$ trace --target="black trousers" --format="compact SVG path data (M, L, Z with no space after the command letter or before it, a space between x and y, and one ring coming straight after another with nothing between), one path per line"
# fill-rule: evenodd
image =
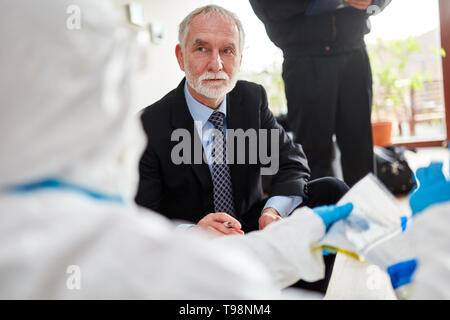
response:
M329 205L337 203L340 199L350 188L343 182L333 177L324 177L308 182L308 199L302 202L299 207L307 207L312 208L324 205ZM326 292L331 275L335 259L335 255L324 256L325 268L325 275L324 279L318 281L309 283L301 280L292 286L295 287L324 293ZM255 217L255 222L251 225L243 226L243 230L245 233L259 229L257 221L267 200L267 198L254 205L249 213L250 214Z
M283 66L283 76L288 107L288 124L294 135L294 141L301 144L306 154L311 171L311 179L333 175L331 165L333 158L333 149L332 136L336 135L337 143L341 153L341 162L344 180L349 186L353 185L368 173L373 171L373 151L371 125L372 83L372 74L366 48L363 48L344 53L325 55L309 55L295 56L285 55Z

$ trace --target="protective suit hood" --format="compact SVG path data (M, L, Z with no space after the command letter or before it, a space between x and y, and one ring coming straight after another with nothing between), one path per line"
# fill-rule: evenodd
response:
M0 57L2 110L0 120L0 188L38 180L47 177L56 177L69 180L90 188L99 189L111 193L133 195L137 179L137 161L145 141L138 122L130 105L130 89L128 85L128 55L130 46L129 35L124 28L119 28L117 13L103 1L96 1L95 7L88 1L43 1L7 0L0 3L1 20ZM29 35L24 41L23 35ZM136 125L129 125L132 120Z

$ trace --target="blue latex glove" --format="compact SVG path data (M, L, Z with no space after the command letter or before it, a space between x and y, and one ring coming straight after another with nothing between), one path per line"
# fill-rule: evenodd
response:
M392 286L394 290L395 290L404 285L408 284L412 282L412 278L417 268L418 263L416 259L412 259L397 263L388 267L387 272L390 277Z
M419 213L428 207L434 204L450 201L450 181L447 180L442 170L443 164L440 162L432 162L428 167L420 168L416 171L416 183L417 187L411 193L409 201L413 216L414 215Z
M351 203L347 203L347 204L340 206L333 205L317 207L313 209L313 212L319 216L320 216L324 223L327 229L329 228L331 224L337 221L346 217L350 214L353 209L353 204Z

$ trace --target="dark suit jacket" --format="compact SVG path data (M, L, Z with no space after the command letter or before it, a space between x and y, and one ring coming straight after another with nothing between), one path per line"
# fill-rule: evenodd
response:
M172 131L179 128L187 129L193 138L201 145L200 138L195 130L194 121L188 109L184 94L184 78L179 86L157 102L143 110L141 117L144 129L148 138L148 144L139 164L140 179L136 202L141 205L161 213L171 219L187 220L195 223L209 213L214 212L212 179L207 163L195 164L174 164L171 159L172 148L181 142L171 140ZM272 178L270 196L281 195L296 195L307 197L304 191L309 172L306 158L300 146L293 143L282 128L278 124L269 110L266 93L262 86L247 81L238 81L235 87L227 96L227 129L279 129L279 170ZM253 164L239 164L235 161L230 167L236 215L243 225L255 224L259 216L249 216L250 209L263 198L261 183L261 163ZM249 144L244 147L248 160ZM270 133L268 141L263 141L270 147Z
M250 3L256 15L264 24L268 35L271 40L276 45L283 50L285 56L290 56L316 54L327 55L339 53L364 47L364 37L370 30L367 20L370 16L371 8L367 10L361 10L351 7L344 9L318 15L309 16L305 15L311 0L250 0ZM372 0L372 4L382 10L392 1L390 0Z

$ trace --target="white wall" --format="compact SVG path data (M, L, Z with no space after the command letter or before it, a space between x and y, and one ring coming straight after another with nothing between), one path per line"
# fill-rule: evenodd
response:
M175 55L175 47L178 42L178 25L187 14L197 8L210 2L206 0L135 0L131 1L121 0L114 0L117 5L123 13L124 23L128 24L126 3L135 2L143 5L145 24L156 22L162 24L164 29L164 38L159 46L150 42L143 42L140 51L145 51L145 55L141 54L139 63L140 67L139 72L132 81L135 95L133 105L134 103L139 110L155 102L177 86L185 74L179 68ZM133 29L138 30L139 28L129 25Z

